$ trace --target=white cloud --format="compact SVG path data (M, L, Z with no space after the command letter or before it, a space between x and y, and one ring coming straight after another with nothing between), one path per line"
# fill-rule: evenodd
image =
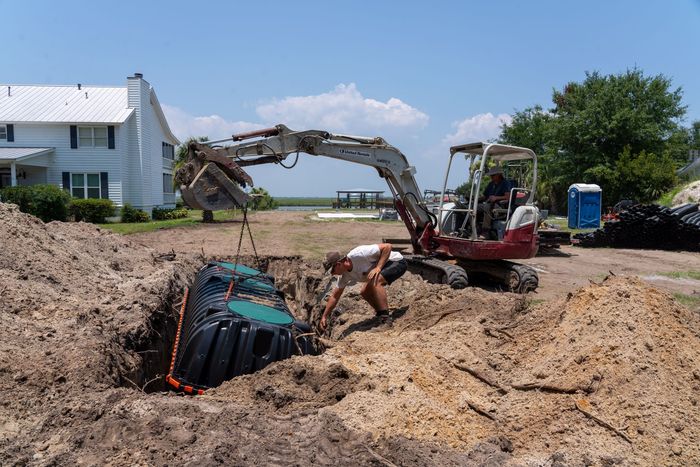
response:
M183 142L190 137L206 136L213 140L229 137L233 134L263 128L263 124L240 121L229 121L215 114L208 116L194 116L179 108L167 105L162 105L163 110L169 125L174 134Z
M364 97L358 90L355 83L348 84L339 84L332 91L316 95L286 97L282 99L275 99L256 107L257 114L267 123L284 123L294 129L322 129L341 132L367 132L374 134L380 129L423 128L428 124L429 116L399 99L393 97L384 102Z
M256 112L261 122L231 121L215 114L208 116L194 116L179 108L167 105L162 106L172 132L182 141L192 136L207 136L211 139L219 139L228 137L235 133L254 130L282 123L296 130L317 129L358 134L392 136L392 130L421 129L427 125L429 116L399 99L393 97L384 102L364 97L358 90L355 84L338 84L332 91L310 96L295 96L269 100L256 106Z
M500 134L502 124L511 124L512 118L509 114L502 113L496 116L489 112L489 113L475 115L453 123L451 127L455 128L455 132L447 135L443 139L442 143L450 146L458 144L481 141L487 141L497 138Z

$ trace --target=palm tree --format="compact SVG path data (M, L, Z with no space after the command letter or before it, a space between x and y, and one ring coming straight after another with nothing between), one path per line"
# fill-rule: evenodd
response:
M174 171L176 171L186 163L189 149L189 144L193 142L205 142L210 139L206 136L201 136L199 137L190 137L185 142L178 146L174 164ZM213 211L204 210L202 213L202 223L210 223L214 222ZM172 180L176 189L179 188L176 181Z

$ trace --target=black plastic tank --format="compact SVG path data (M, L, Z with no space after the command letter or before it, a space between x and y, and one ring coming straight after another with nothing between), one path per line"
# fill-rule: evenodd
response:
M255 372L275 361L286 359L295 354L315 354L315 348L309 336L300 335L310 331L308 324L296 320L287 306L283 294L274 286L274 278L262 272L243 265L224 262L210 262L199 271L191 288L186 291L171 362L171 366L166 381L175 388L189 393L198 394L236 376Z

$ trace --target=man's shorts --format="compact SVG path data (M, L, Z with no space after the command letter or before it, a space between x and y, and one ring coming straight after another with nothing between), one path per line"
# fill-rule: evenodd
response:
M389 261L385 264L381 270L381 274L384 278L388 285L392 283L399 278L406 272L407 268L407 263L405 259L402 259L397 261Z

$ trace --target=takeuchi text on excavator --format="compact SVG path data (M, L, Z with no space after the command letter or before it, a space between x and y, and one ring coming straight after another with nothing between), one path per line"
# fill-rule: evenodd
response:
M533 201L537 179L537 156L531 149L492 143L472 143L451 147L439 205L427 206L414 177L416 171L403 154L380 137L366 137L336 134L317 130L293 131L282 124L271 128L232 136L228 139L201 143L190 142L187 160L175 175L185 202L192 208L207 210L229 209L247 204L249 196L244 189L254 184L244 167L270 163L292 168L297 162L285 163L289 155L298 158L300 153L337 159L373 167L389 186L397 210L409 233L414 254L405 255L411 271L419 274L428 281L448 284L455 288L465 288L471 275L486 276L513 291L523 293L537 289L538 279L535 269L510 261L534 257L538 248L537 231L539 212ZM524 161L529 165L522 180L516 181L507 200L493 206L493 222L485 240L477 222L482 176L491 164L506 168L511 164L522 168ZM464 157L474 169L470 174L470 194L461 201L445 196L451 167L458 156Z

